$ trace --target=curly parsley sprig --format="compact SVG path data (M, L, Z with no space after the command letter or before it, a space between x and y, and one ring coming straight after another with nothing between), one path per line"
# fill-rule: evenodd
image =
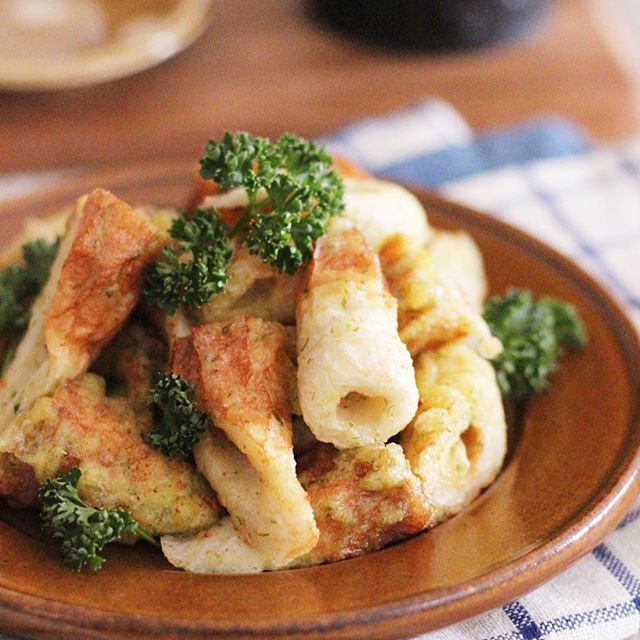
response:
M0 368L0 372L8 364L22 336L24 330L28 324L30 316L30 301L39 294L48 279L50 270L58 250L59 242L48 243L44 239L24 244L22 248L24 264L12 265L0 273L0 337L4 344L4 362Z
M179 455L186 458L190 456L194 445L198 442L200 434L204 432L209 424L209 417L197 408L194 402L194 390L182 377L175 373L160 375L150 393L149 402L154 410L156 428L149 434L148 439L151 445L159 449L167 456Z
M48 480L40 487L38 494L41 506L41 517L45 528L51 531L54 538L61 540L65 564L75 571L79 571L85 566L94 572L101 568L105 560L99 553L106 545L126 537L137 537L158 546L156 540L135 521L128 512L122 509L97 509L87 504L78 493L78 483L81 477L81 470L75 466L67 473Z
M548 377L556 368L565 348L580 349L586 344L587 337L585 327L572 306L547 296L535 302L530 292L511 288L504 296L490 299L485 306L483 315L494 335L502 341L503 351L492 362L495 369L498 383L503 395L517 401L525 400L548 387Z
M181 305L192 308L200 306L205 303L215 294L223 291L228 280L227 271L232 255L228 228L213 209L199 209L193 217L181 216L174 220L169 232L174 241L173 245L165 248L160 258L146 274L143 294L146 301L173 315Z
M280 271L290 274L311 258L315 240L325 233L327 220L344 209L344 188L341 178L331 169L332 159L322 149L313 143L292 135L284 135L276 143L244 133L226 132L220 142L210 140L201 159L201 176L216 182L222 192L241 186L246 192L249 204L247 212L233 233L245 233L245 244L251 253L260 257L263 262L276 266Z
M344 187L341 179L331 168L333 159L314 143L292 135L285 135L275 142L243 132L236 133L226 132L220 142L213 139L206 145L201 162L201 177L215 181L220 192L242 187L247 196L248 205L240 221L232 229L226 226L214 208L197 211L193 217L184 214L174 221L169 233L173 241L147 273L144 289L144 300L172 315L179 307L196 308L208 302L214 294L223 292L229 279L226 272L232 258L231 239L237 237L251 253L284 273L291 274L312 257L314 242L327 231L327 219L344 209Z

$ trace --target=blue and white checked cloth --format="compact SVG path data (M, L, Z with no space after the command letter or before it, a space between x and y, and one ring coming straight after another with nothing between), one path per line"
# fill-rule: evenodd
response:
M361 121L323 140L331 148L378 174L439 190L448 197L490 213L538 237L570 257L609 287L622 303L640 330L640 139L609 149L596 148L577 127L563 120L547 119L514 128L475 135L458 113L444 102L432 101L379 120ZM593 552L564 573L528 595L497 610L453 626L421 636L419 640L621 640L636 636L640 629L640 502L610 537Z
M362 121L325 139L331 149L353 159L368 170L400 180L435 188L449 197L486 211L531 233L574 259L615 293L640 329L640 139L611 149L595 148L577 127L559 119L547 119L506 130L496 130L476 135L458 113L447 104L432 100L409 110L374 120ZM564 573L527 596L482 616L421 636L418 640L623 640L637 635L640 629L640 507L639 503L610 537L593 552ZM61 175L51 173L39 176L17 175L0 181L0 201L57 182ZM12 640L1 634L0 640Z

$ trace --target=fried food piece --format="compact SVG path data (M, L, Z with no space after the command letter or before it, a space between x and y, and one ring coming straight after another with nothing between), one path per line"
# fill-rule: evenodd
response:
M299 479L308 493L320 533L318 543L313 549L292 561L288 567L300 567L336 561L371 552L423 530L429 522L431 515L425 503L418 479L413 474L400 446L396 444L367 446L355 449L339 451L330 445L321 444L301 457ZM200 532L187 540L169 536L162 538L163 551L172 564L196 573L252 573L281 568L264 562L264 557L244 541L227 516L209 530ZM251 501L251 492L247 490L246 494Z
M225 291L212 297L210 301L193 312L197 324L204 324L243 315L249 315L286 324L293 324L295 320L295 308L297 292L301 286L303 272L299 269L293 276L281 272L274 266L265 264L258 256L251 255L245 247L237 242L232 261L227 272L229 279Z
M192 537L162 536L161 541L162 551L169 562L176 567L182 568L192 573L225 575L230 574L252 574L259 573L265 570L264 558L260 552L249 545L239 533L230 517L226 516L207 530L200 531Z
M124 508L151 534L190 533L209 526L218 520L219 505L206 483L185 461L167 458L147 444L143 438L141 426L125 399L106 397L104 380L92 374L86 374L78 379L62 383L51 397L40 398L0 435L0 451L11 455L17 460L31 468L38 484L77 465L82 471L79 487L81 497L96 508Z
M318 544L308 553L295 560L294 566L305 566L336 561L370 552L423 530L430 521L431 515L425 504L418 479L414 476L400 446L394 443L386 445L371 445L355 449L339 451L329 445L320 445L302 457L299 464L299 479L309 496L320 532Z
M135 206L136 210L149 218L154 226L168 239L170 230L173 224L182 214L181 210L174 207L166 206L160 206L147 204Z
M128 399L130 405L136 415L141 421L150 426L151 412L148 401L150 391L157 373L163 370L168 360L168 350L164 342L155 334L152 328L135 319L129 323L104 349L93 370L115 384L115 393Z
M162 236L145 215L136 211L108 192L97 189L79 200L69 221L48 281L33 306L29 327L4 377L0 397L0 432L15 415L28 408L38 398L50 393L62 379L73 378L86 371L101 349L125 323L140 294L143 268L156 257L162 246Z
M333 169L343 178L361 179L372 178L371 174L349 159L341 155L331 154L333 161Z
M397 233L403 233L413 238L417 244L422 245L428 241L433 233L428 223L427 214L418 199L409 191L399 185L373 178L355 178L345 177L345 209L342 216L353 222L365 237L369 245L377 251L388 237Z
M173 347L180 338L184 338L190 335L193 324L191 320L187 315L184 310L178 309L172 316L160 309L147 306L142 307L146 319L153 325L163 338L166 344L168 344L170 352L172 352Z
M502 350L499 340L493 336L480 314L472 310L464 300L458 288L445 271L438 267L438 262L431 259L428 252L407 236L398 234L388 239L381 248L380 255L382 269L390 290L398 301L398 312L399 334L414 358L424 352L460 338L467 338L475 342L480 353L487 358L493 357Z
M218 187L214 182L200 179L195 200L198 206L193 208L214 208L220 217L228 226L233 227L239 222L247 211L249 204L249 200L244 187L237 187L225 192L219 192ZM256 195L256 201L264 199L267 195L265 189L259 189Z
M280 568L315 545L318 534L309 500L297 479L292 444L291 411L288 388L296 376L289 352L289 339L285 328L274 322L244 316L232 320L195 327L191 337L176 344L171 369L194 385L199 403L217 427L204 435L193 450L198 468L209 481L227 510L241 538L259 553L263 568L273 569ZM217 573L221 568L212 565L207 572Z
M438 231L432 237L425 247L428 262L432 265L434 270L444 273L448 282L452 283L456 286L464 301L474 313L481 314L488 287L487 279L482 255L476 243L470 235L462 231L449 232L445 231Z
M501 468L506 450L506 425L502 402L493 367L468 346L461 342L454 342L437 350L423 353L416 362L416 378L421 397L421 406L417 416L401 435L401 444L414 472L420 479L423 490L432 512L431 525L457 513L475 498L481 490L493 481Z
M319 239L309 271L307 287L299 297L297 313L298 380L299 400L305 422L319 440L332 443L339 448L347 448L383 442L404 428L416 413L418 398L411 357L398 335L396 302L386 289L377 257L356 228L335 230Z

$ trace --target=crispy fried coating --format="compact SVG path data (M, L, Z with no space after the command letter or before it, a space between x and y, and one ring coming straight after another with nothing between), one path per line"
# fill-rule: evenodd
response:
M398 301L398 313L399 335L415 359L422 352L461 338L467 338L475 341L480 352L486 357L492 357L498 354L502 346L492 334L479 313L472 310L447 272L438 267L437 261L431 260L427 251L407 236L398 234L388 239L381 248L380 257L383 272L391 292Z
M120 329L139 299L142 271L158 254L162 246L160 234L149 219L106 191L96 189L86 199L73 245L62 267L55 294L48 310L45 330L47 347L50 355L60 357L75 357L86 362L91 361L103 345Z
M426 527L431 517L423 497L418 479L414 476L400 446L394 443L386 445L371 445L355 449L339 451L329 445L320 445L303 456L299 464L299 479L309 495L320 532L318 544L309 552L294 561L296 567L336 561L377 550L388 544L417 533Z
M405 427L415 414L418 398L411 357L398 335L396 301L387 291L377 257L356 228L336 228L318 240L313 260L308 269L308 284L299 297L297 313L298 386L300 406L305 421L318 440L331 443L340 448L348 448L385 441Z
M416 362L416 377L421 396L421 407L415 419L401 434L401 444L414 472L420 479L427 502L432 511L431 525L457 513L473 500L481 490L493 481L501 468L506 450L506 425L502 402L492 366L468 346L461 342L454 342L434 351L425 352Z
M309 500L297 479L293 452L291 414L288 387L296 377L290 354L290 342L286 329L277 323L244 316L235 319L196 327L191 337L176 344L171 368L195 386L199 402L217 428L203 436L194 449L194 455L199 469L212 485L244 541L259 552L264 568L280 568L315 545L318 534ZM211 567L208 572L217 572L219 567Z
M162 236L144 214L136 211L108 192L98 189L79 200L69 221L48 281L33 306L30 324L4 377L0 397L0 432L18 412L28 408L38 398L51 392L60 380L74 377L86 371L100 350L125 323L140 294L143 268L161 251Z
M154 534L189 533L210 526L218 519L219 505L206 483L186 462L166 457L145 442L140 424L124 399L106 397L104 380L92 374L87 374L76 380L63 382L51 397L40 398L0 435L0 451L11 454L15 459L30 467L38 483L76 466L80 467L82 475L79 485L80 495L90 504L99 508L123 507L145 528Z

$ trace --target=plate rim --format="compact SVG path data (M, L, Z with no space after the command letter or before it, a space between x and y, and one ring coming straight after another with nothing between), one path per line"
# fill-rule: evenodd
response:
M0 586L0 621L13 620L29 627L73 622L75 630L138 632L151 634L182 633L215 634L219 637L236 637L287 638L303 632L310 638L329 632L345 638L366 637L375 628L376 637L401 637L395 634L417 633L451 624L503 604L530 591L559 573L596 547L615 527L624 516L640 490L640 438L634 449L621 453L612 467L616 470L582 512L572 514L547 541L514 560L504 562L472 580L453 586L429 591L429 601L425 602L424 593L395 600L388 604L363 607L345 612L323 614L312 621L242 626L236 622L176 619L168 617L122 614L83 605L72 605L23 593ZM428 210L432 206L470 223L472 227L481 226L493 235L516 243L517 247L551 262L581 288L581 292L616 321L609 326L624 357L627 378L633 391L629 424L640 426L640 371L632 368L633 359L640 363L640 336L614 294L575 263L548 245L516 227L466 206L448 200L427 190L407 185ZM129 179L129 173L141 180L141 172L158 180L158 171L167 178L183 179L195 165L191 160L161 160L96 171L73 177L67 182L0 204L0 217L17 214L22 207L51 203L68 195L81 193L97 184ZM429 615L428 626L422 621Z

